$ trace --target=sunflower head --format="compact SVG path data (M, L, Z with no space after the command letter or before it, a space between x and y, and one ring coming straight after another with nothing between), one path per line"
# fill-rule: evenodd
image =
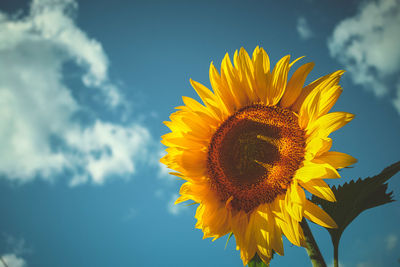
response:
M315 64L307 63L296 69L288 81L289 70L298 59L290 62L290 56L284 56L271 71L268 54L262 48L256 47L251 58L243 48L234 54L233 65L227 53L222 62L220 73L211 62L210 71L212 91L191 79L191 83L204 104L188 97L183 97L184 106L180 106L165 124L172 130L162 137L162 143L167 146L167 154L160 161L177 172L173 173L187 181L182 186L176 204L190 199L199 204L195 216L197 220L196 227L204 231L204 237L218 238L228 233L233 233L244 265L256 254L267 264L273 251L283 256L282 233L296 246L304 246L304 236L299 223L304 217L324 227L336 227L335 222L320 208L306 199L304 189L321 198L335 202L335 196L323 179L341 177L336 170L356 163L355 159L347 154L331 151L332 140L329 135L352 120L353 115L345 112L328 113L343 91L338 84L343 71L337 71L322 77L304 87L304 81Z

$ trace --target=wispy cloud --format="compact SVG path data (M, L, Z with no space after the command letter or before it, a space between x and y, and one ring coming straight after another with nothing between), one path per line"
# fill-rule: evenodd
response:
M18 238L8 234L3 234L7 251L11 252L11 254L14 254L18 256L32 253L33 252L32 248L28 247L26 242L24 238Z
M71 185L75 185L81 182L82 176L92 180L93 183L99 184L103 184L108 177L115 175L131 174L135 172L135 163L146 157L146 151L144 146L150 141L150 135L146 128L139 125L122 126L104 122L97 120L92 127L72 129L65 134L66 143L72 148L74 148L77 156L76 162L85 166L85 171L78 176L79 180L71 180Z
M178 198L178 194L174 193L175 194L172 194L170 199L167 204L167 210L170 214L174 215L178 215L180 214L187 209L187 205L186 207L184 203L183 205L182 203L176 205L174 204L177 198Z
M0 255L0 264L2 265L7 264L4 266L13 267L23 267L27 266L26 262L23 258L19 257L14 254L3 254L5 255Z
M373 92L376 96L381 97L388 95L395 98L392 103L400 114L400 98L399 85L396 87L393 82L400 84L398 77L400 73L400 50L397 48L400 41L399 29L400 21L400 0L379 0L364 2L360 6L357 14L340 22L335 28L333 33L328 41L328 45L331 55L344 65L346 70L349 72L354 83L362 86L366 89Z
M396 94L393 100L393 102L392 102L397 111L399 111L400 114L400 79L397 83L396 88Z
M389 235L385 238L386 248L389 251L393 250L396 246L398 242L398 236L395 234L391 234Z
M71 14L76 13L78 6L74 0L34 0L27 15L23 17L17 17L0 12L0 108L0 169L0 175L14 181L26 182L38 177L49 180L66 171L70 173L72 186L87 182L102 184L112 176L126 176L135 173L137 162L145 155L150 139L150 132L144 127L137 124L125 125L103 121L91 112L91 122L83 124L77 119L79 114L86 114L90 108L75 98L73 92L65 82L65 78L68 74L64 67L65 63L72 63L81 75L82 87L90 89L95 98L102 99L104 106L112 109L121 105L123 101L119 89L110 79L108 74L109 60L100 42L90 37L77 26Z
M306 40L311 38L312 36L313 38L313 33L305 17L299 17L297 21L296 29L301 39Z
M3 234L5 245L7 252L2 255L0 253L0 265L1 267L6 264L9 267L24 267L28 265L23 257L23 255L24 255L32 253L32 249L28 247L27 246L25 239L21 238L17 238L11 235L7 234Z

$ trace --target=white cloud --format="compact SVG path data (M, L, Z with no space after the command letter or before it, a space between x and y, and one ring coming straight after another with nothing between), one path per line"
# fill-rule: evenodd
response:
M147 156L146 151L142 146L150 141L150 136L148 132L144 127L137 125L133 125L129 127L125 127L118 125L107 123L97 120L93 127L81 129L74 129L69 131L66 135L66 141L70 147L75 148L78 155L78 160L82 161L86 168L88 175L90 175L94 183L98 184L102 184L107 176L112 174L121 175L135 172L135 161L143 160ZM72 185L76 185L81 180L72 180Z
M365 2L361 5L356 15L342 21L336 26L332 35L328 41L328 45L331 55L344 65L346 70L348 70L354 83L361 85L366 89L375 93L375 95L381 97L388 94L393 94L394 89L393 80L397 79L400 72L400 51L398 47L400 40L399 28L400 22L400 0L380 0ZM396 105L398 101L394 103L398 111L400 112L399 105Z
M178 194L174 193L175 194L172 194L170 199L167 204L167 210L170 214L174 215L178 215L182 212L187 209L187 208L188 207L181 203L176 205L174 203L178 197Z
M396 246L398 241L398 239L397 235L393 234L391 234L387 236L385 240L386 245L386 249L389 251L393 250Z
M163 163L159 162L158 165L158 170L157 177L161 179L173 180L171 178L175 177L169 173L173 171L167 167Z
M32 248L28 247L26 243L25 239L21 238L17 238L11 235L7 234L3 234L3 236L5 240L7 251L11 251L12 253L13 254L18 255L29 254L33 252Z
M6 254L1 256L0 257L0 261L2 265L6 264L6 266L11 267L23 267L27 266L25 260L19 257L18 257L14 254Z
M93 96L99 95L110 109L123 103L118 87L111 82L108 76L108 59L100 43L78 28L70 14L77 11L77 3L72 0L34 0L31 4L28 16L16 18L0 12L0 160L0 175L15 181L26 182L38 177L51 181L57 175L65 171L71 173L71 186L90 181L96 184L102 184L108 178L114 175L122 176L134 173L139 159L146 155L146 148L150 141L150 135L146 128L137 124L123 125L106 122L94 117L92 123L84 125L77 120L77 115L91 109L75 99L71 89L65 83L65 63L72 63L82 71L82 87L91 88Z
M296 29L301 38L301 39L305 40L309 39L313 36L313 32L312 32L310 27L305 17L299 17L297 21Z
M396 86L396 95L394 99L393 98L392 102L397 111L400 113L400 80L399 80Z
M120 97L116 87L109 82L107 70L109 64L108 59L100 43L94 39L90 39L87 34L77 27L71 17L67 15L70 12L74 12L77 7L77 3L72 0L33 0L31 7L31 29L38 31L43 39L50 41L68 53L69 56L74 59L77 64L86 69L86 74L82 75L82 80L85 85L89 87L95 87L103 90L107 95L107 99L112 106L118 105L120 101Z

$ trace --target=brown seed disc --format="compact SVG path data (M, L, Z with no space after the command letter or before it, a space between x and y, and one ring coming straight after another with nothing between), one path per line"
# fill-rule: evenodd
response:
M222 123L212 137L208 150L207 169L210 180L211 186L223 202L232 199L230 203L234 209L248 212L263 203L271 203L279 194L283 194L290 183L294 174L304 159L305 141L305 132L299 128L297 115L292 111L275 106L269 107L259 104L242 108Z

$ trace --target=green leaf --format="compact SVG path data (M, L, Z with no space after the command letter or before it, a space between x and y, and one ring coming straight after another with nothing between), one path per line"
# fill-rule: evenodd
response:
M356 181L351 181L342 185L337 187L333 186L332 190L336 197L337 202L330 202L319 198L315 196L312 197L312 201L316 204L318 204L334 219L338 226L338 229L327 229L330 234L334 245L338 245L341 236L347 226L359 215L364 211L368 209L389 203L394 201L392 197L393 192L387 192L388 185L384 183L388 180L400 170L400 162L398 162L386 168L379 174L373 177L369 177L365 179L360 178Z
M256 252L255 255L250 261L249 260L248 267L269 267L270 265L269 263L267 264L264 263L258 255ZM275 252L276 251L272 250L272 255L270 261L273 259Z
M249 261L248 266L249 267L268 267L269 265L269 264L267 265L261 260L257 253L256 253L254 257Z

